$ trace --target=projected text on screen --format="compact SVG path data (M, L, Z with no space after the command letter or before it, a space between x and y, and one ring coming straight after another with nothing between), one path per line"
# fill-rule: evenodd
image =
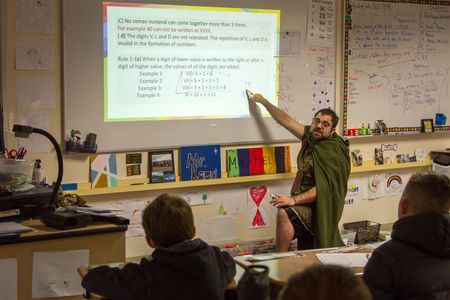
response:
M276 105L278 76L276 69L279 35L279 11L209 7L197 7L120 3L104 3L104 100L105 106L104 121L160 120L202 118L236 118L249 116L248 102L244 91L254 86L269 99L273 99Z

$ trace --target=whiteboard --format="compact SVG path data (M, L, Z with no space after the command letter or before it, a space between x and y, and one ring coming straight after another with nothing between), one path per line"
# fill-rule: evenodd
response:
M291 141L295 138L271 118L207 119L158 121L104 122L102 35L102 0L63 0L63 47L64 97L64 130L67 135L72 129L80 130L83 136L90 132L97 133L98 152L107 152L161 148L174 148L179 146L209 144L215 143L225 145L283 142ZM145 0L140 2L158 4L195 5L199 6L203 5L225 7L275 9L280 10L280 33L279 58L276 66L278 73L278 91L278 106L298 121L309 124L314 112L324 107L335 108L335 34L336 2L331 0L298 1L294 0L234 1L219 0L213 1L204 1L194 0L187 2L178 0L154 1ZM256 93L264 88L255 85L250 77L243 85ZM123 2L137 2L139 1L119 1Z
M345 50L344 107L344 133L347 128L359 128L364 124L373 126L375 120L384 120L390 132L420 132L421 119L434 119L436 113L442 113L450 117L450 9L450 2L422 1L401 1L406 3L383 1L367 1L351 0L346 2ZM438 126L435 130L450 130L450 126Z

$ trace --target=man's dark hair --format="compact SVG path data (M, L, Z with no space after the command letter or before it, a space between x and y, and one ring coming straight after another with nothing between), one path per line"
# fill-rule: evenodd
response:
M417 214L429 212L442 213L448 213L450 209L450 180L446 175L434 173L419 173L412 176L406 186L402 196L409 199L412 210Z
M193 238L194 232L194 222L192 210L188 203L179 196L170 195L165 193L159 196L150 203L147 206L142 213L142 224L146 235L153 240L158 247L168 247Z
M316 118L319 114L324 115L330 116L332 120L332 128L335 129L339 121L339 117L337 115L334 110L327 108L323 108L315 113L314 118Z
M315 299L320 300L326 300L330 299L341 300L371 300L372 297L368 288L362 280L362 279L354 275L350 269L336 265L314 265L306 269L302 272L296 273L289 278L287 283L280 293L279 300Z

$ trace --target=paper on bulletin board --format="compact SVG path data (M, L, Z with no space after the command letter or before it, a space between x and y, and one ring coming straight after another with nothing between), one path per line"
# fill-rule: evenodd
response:
M385 195L388 196L398 196L402 194L405 187L411 176L411 174L409 173L385 173L384 175L384 179L383 184L384 182Z
M322 0L309 0L308 18L307 29L307 40L308 45L319 45L329 47L334 47L335 41L334 42L336 28L335 27L336 12L335 11L335 5L334 1Z
M16 104L18 109L50 109L56 107L55 92L55 77L16 77Z
M1 300L17 300L17 291L18 287L17 276L17 258L10 258L6 259L0 259L0 282Z
M30 32L55 33L55 8L54 1L44 0L16 0L16 32Z
M26 125L30 126L34 128L38 128L49 132L49 112L20 112L19 115L17 124ZM49 140L45 136L38 134L32 134L27 138L19 138L19 145L24 148L29 152L27 153L34 152L49 153L51 144Z
M384 174L375 174L363 178L363 184L364 188L363 191L363 199L376 199L382 197L384 197L385 193L384 184Z
M89 264L89 250L83 250L58 251L48 252L33 252L33 259L32 282L32 298L61 297L66 296L81 295L85 292L81 285L81 281L77 269L78 267Z
M15 64L16 70L50 70L54 69L54 62L55 58L54 51L55 46L53 38L29 37L16 37L15 58Z
M126 232L126 237L142 236L146 235L142 226L142 212L151 200L141 199L133 199L131 200L126 200L118 201L115 208L121 210L116 214L122 217L129 219L130 223Z
M265 227L269 225L270 219L270 213L271 207L269 202L270 198L267 186L254 186L249 188L247 195L248 217L248 228L253 229Z
M184 193L184 198L189 205L192 206L203 205L212 204L213 198L213 192L211 191L201 191L197 192L193 192L185 194Z
M144 209L152 199L141 199L137 198L129 199L125 199L121 198L121 200L111 203L105 204L92 202L91 206L101 208L107 209L111 209L114 214L121 217L127 218L130 222L127 230L125 233L127 237L144 236L145 234L144 230L142 226L142 212Z
M363 182L362 177L351 177L348 182L347 187L347 193L344 201L344 205L358 205L362 197L362 190Z
M235 215L240 213L244 211L246 207L246 194L244 190L240 189L233 190L226 190L216 193L216 209L217 215L221 216L228 215Z
M215 243L219 242L232 241L236 240L236 218L232 216L224 216L222 217L212 218L201 220L198 227L198 237L207 242L208 243Z

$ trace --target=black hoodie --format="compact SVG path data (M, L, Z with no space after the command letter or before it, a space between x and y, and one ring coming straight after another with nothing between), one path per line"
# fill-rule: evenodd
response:
M392 240L385 243L375 250L365 268L363 277L372 293L374 300L387 299L450 299L450 214L425 213L418 215L401 218L394 225L392 233Z
M109 299L119 300L130 299L207 299L215 300L224 299L225 289L236 273L234 261L228 253L223 253L216 247L210 246L199 239L185 241L168 248L158 248L152 254L152 260L143 258L139 264L129 263L123 269L113 268L102 266L89 271L82 281L82 285L87 291L99 294Z

